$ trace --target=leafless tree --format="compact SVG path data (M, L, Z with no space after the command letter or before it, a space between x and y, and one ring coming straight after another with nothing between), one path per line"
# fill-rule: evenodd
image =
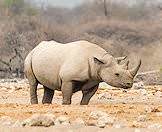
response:
M104 5L104 13L106 17L111 18L112 12L112 1L110 0L105 0L103 1Z
M108 15L107 8L107 2L108 1L104 0L104 12L106 17Z

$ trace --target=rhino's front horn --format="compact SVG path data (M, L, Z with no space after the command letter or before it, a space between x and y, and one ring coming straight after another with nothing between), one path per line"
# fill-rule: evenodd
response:
M123 60L124 60L128 57L126 56L122 57L115 58L118 64Z
M134 77L137 73L141 65L141 60L139 60L137 67L133 68L134 69L129 70L132 76Z
M121 65L123 69L124 69L128 70L129 60L127 61L123 64Z

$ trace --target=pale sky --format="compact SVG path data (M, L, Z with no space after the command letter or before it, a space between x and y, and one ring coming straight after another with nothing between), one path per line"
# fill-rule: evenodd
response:
M71 8L76 6L79 5L85 1L83 0L30 0L33 4L33 2L39 4L41 7L42 3L44 5L46 5L47 3L52 6L67 7Z
M89 1L94 1L92 0L26 0L31 2L33 3L37 3L37 5L42 6L40 5L46 6L47 4L47 3L52 6L56 6L63 7L72 8L79 5L84 2ZM140 2L140 0L107 0L109 1L121 3L121 2L128 3L126 4L131 5L137 2ZM150 2L156 2L154 3L158 2L162 2L162 0L146 0ZM99 0L97 1L101 1L103 0Z

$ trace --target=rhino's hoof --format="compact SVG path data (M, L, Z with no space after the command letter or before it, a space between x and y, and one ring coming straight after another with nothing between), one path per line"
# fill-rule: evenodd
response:
M88 103L80 103L80 105L88 105Z
M38 104L38 100L36 99L31 99L30 103L31 101L31 104Z
M71 104L71 100L69 103L69 101L67 102L63 102L62 105L70 105Z

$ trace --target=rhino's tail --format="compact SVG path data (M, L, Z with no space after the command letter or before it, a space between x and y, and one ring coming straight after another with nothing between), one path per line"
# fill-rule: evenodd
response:
M33 52L31 51L27 56L24 63L24 71L25 75L29 82L30 88L30 100L31 104L38 104L37 92L37 88L38 82L34 74L32 67L32 56Z

